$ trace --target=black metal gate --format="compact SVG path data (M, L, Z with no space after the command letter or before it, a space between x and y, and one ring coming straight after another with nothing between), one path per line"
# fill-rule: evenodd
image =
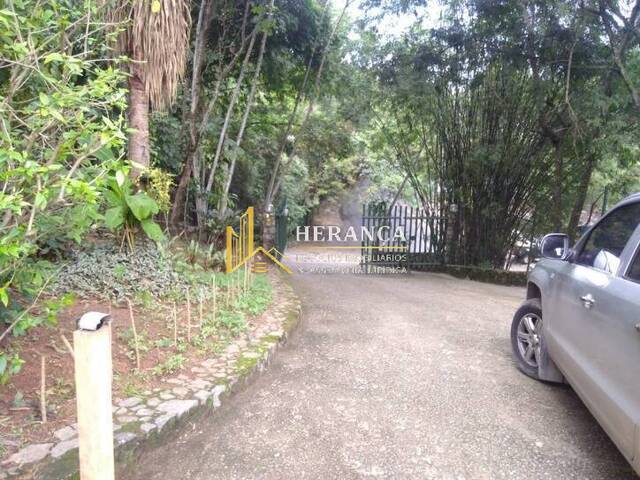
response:
M395 205L389 208L385 202L363 204L362 219L362 230L361 264L365 273L380 273L384 270L394 269L398 271L413 269L418 270L429 265L443 263L446 239L446 219L429 214L424 209L403 205Z

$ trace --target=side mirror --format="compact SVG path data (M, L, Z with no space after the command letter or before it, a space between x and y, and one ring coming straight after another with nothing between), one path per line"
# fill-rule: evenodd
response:
M567 258L570 251L569 240L568 235L559 233L552 233L545 236L542 240L540 249L542 257L546 258L563 260Z

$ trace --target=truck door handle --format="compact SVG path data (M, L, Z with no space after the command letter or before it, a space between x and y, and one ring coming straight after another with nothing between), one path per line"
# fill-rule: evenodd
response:
M590 309L595 303L595 301L594 297L590 294L587 294L580 297L583 303L583 305L586 309Z

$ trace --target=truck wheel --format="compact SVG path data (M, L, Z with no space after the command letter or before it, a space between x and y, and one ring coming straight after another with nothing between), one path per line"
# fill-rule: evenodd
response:
M523 303L514 315L511 327L511 342L513 355L518 368L527 375L535 379L539 379L538 368L544 347L542 339L542 312L540 299L530 299Z

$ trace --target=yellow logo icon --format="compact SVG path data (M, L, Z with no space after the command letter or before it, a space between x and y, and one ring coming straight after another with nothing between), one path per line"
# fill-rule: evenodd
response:
M270 260L284 271L290 274L294 272L277 258L282 258L282 254L274 248L268 250L261 246L257 248L254 247L254 208L250 206L240 218L239 232L237 234L231 226L227 226L226 233L226 272L231 273L246 264L250 265L254 273L262 273L266 272L267 264L262 258L266 258Z

